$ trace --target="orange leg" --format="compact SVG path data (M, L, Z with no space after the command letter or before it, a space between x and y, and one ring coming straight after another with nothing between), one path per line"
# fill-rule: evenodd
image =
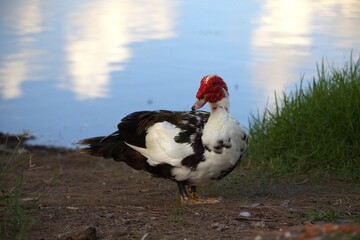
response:
M220 199L218 198L199 198L196 192L196 186L191 186L187 184L184 182L177 182L180 194L180 199L182 204L188 204L192 205L193 204L211 204L220 202Z

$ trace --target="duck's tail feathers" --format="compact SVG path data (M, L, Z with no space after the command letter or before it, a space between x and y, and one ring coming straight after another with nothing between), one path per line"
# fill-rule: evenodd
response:
M81 145L86 147L80 149L81 153L90 155L95 156L100 156L106 158L110 158L114 157L115 153L115 152L119 151L119 146L123 146L125 144L124 143L119 135L118 131L108 136L102 136L84 139L78 142L77 144Z

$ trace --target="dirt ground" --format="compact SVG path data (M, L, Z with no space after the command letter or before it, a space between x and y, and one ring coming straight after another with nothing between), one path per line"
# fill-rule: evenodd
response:
M74 151L59 149L32 148L32 167L24 171L24 201L30 201L42 194L36 208L29 212L36 221L28 234L30 239L258 239L315 239L306 236L328 236L340 233L348 237L324 238L317 239L360 239L360 183L349 183L334 181L311 180L303 176L292 176L272 178L252 175L243 165L225 179L199 188L198 189L200 196L221 197L222 201L216 204L200 205L181 205L178 199L178 191L175 183L167 180L150 177L147 173L133 170L124 164L109 160L87 156ZM87 228L91 233L81 231Z

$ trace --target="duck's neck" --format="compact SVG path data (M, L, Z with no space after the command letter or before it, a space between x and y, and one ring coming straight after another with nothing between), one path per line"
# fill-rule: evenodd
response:
M210 108L212 113L216 112L220 110L224 111L229 112L229 98L230 97L226 96L225 97L220 100L221 101L209 103Z

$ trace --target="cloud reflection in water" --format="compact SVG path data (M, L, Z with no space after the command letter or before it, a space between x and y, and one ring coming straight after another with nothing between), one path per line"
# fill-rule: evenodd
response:
M22 82L32 80L39 80L40 66L34 66L34 59L40 58L42 51L37 49L31 49L35 40L33 36L39 33L43 30L42 26L43 16L41 9L41 0L29 0L19 3L15 1L12 3L3 3L4 5L2 10L0 10L1 15L0 19L13 31L13 34L19 36L12 44L17 46L13 48L17 52L5 54L0 57L0 96L4 99L13 99L22 96L21 86Z
M176 20L175 15L176 6L169 1L164 0L148 1L107 1L97 0L86 4L86 6L80 6L82 10L75 10L73 15L69 19L67 24L66 45L66 50L69 75L71 76L60 86L73 90L79 100L100 97L104 97L108 95L109 82L109 74L113 71L120 71L124 69L126 64L132 56L130 45L136 42L141 42L154 39L167 39L175 36L174 28Z
M313 68L315 62L324 57L330 57L334 55L334 50L345 51L341 54L348 55L351 49L346 49L358 45L360 41L360 31L354 31L360 21L360 1L354 0L346 0L342 1L334 0L328 0L312 1L308 0L300 1L265 0L256 23L257 27L254 28L251 41L252 60L251 65L251 82L256 89L261 91L264 99L273 95L273 92L282 90L291 81L297 81L302 72L297 71L300 65L302 69ZM328 55L322 55L325 51ZM353 20L358 18L358 22ZM344 59L339 59L342 63Z
M61 19L53 20L58 14L46 14L47 9L40 0L20 0L9 4L1 12L1 19L5 22L12 35L16 35L11 43L16 52L7 53L0 57L0 96L4 99L12 99L20 97L22 93L21 86L23 82L43 79L46 70L49 70L48 61L60 62L53 59L54 55L51 51L42 48L43 43L40 35L44 30L45 23L61 22L61 26L51 25L47 31L55 30L57 34L64 34L64 39L57 42L63 50L65 63L55 67L60 69L62 76L55 76L55 79L60 81L57 86L74 92L77 99L82 100L107 96L111 72L124 70L126 64L132 57L131 44L151 40L167 39L176 36L175 31L177 3L173 1L159 0L149 1L131 0L115 1L117 0L108 1L96 0L79 3L67 3L68 12ZM56 55L57 58L61 60L61 56ZM57 8L51 5L51 9Z

